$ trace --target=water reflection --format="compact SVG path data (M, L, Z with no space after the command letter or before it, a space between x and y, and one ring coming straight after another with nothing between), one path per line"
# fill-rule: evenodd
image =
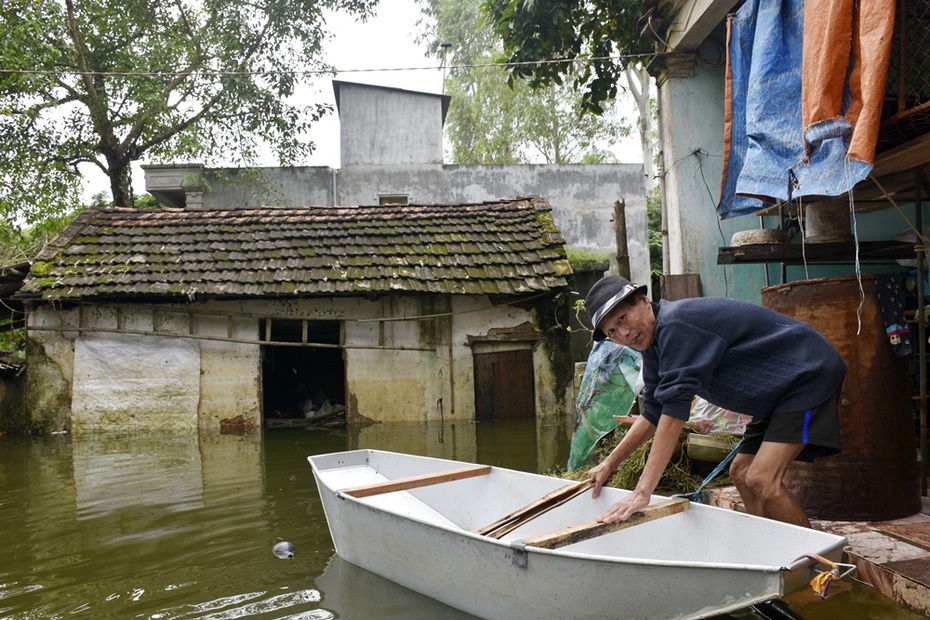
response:
M407 620L477 620L474 616L449 607L430 598L398 586L392 582L353 565L335 555L315 582L319 591L323 593L322 607L331 612L338 618L403 618ZM454 576L450 576L450 586L454 584Z
M89 436L72 442L72 460L77 518L101 518L137 507L142 503L151 506L164 506L170 510L179 511L203 507L204 480L199 442L196 435L159 435L146 437L142 440L128 436ZM158 476L148 475L157 470Z
M377 425L352 431L277 430L249 436L142 435L0 439L0 617L16 620L61 618L118 619L180 619L287 618L291 619L376 618L384 619L451 618L464 620L470 617L348 564L336 557L306 456L354 448L377 448L513 467L529 471L547 471L566 462L569 429L516 421L507 423L469 423ZM272 547L283 539L296 545L296 558L286 561L273 556ZM881 614L870 607L871 617L907 617Z
M428 608L435 603L333 559L333 548L306 456L354 448L381 448L472 461L478 453L476 424L440 425L408 424L373 426L352 431L281 430L246 436L148 434L2 439L0 453L0 617L17 619L74 617L101 618L309 618L354 617L410 618L412 609ZM535 441L517 441L504 452L507 462L531 470L555 467L537 454ZM275 543L287 539L298 547L295 560L280 560L270 552ZM384 596L358 598L356 585L363 582ZM523 422L522 434L535 437L535 426ZM322 594L313 584L318 578L331 591Z

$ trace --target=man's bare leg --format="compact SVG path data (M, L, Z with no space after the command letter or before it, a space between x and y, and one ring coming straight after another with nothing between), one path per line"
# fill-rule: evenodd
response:
M757 454L738 454L734 459L730 469L731 476L749 513L809 528L811 524L803 509L796 499L785 487L783 483L785 472L790 464L804 448L804 444L767 442L763 442Z

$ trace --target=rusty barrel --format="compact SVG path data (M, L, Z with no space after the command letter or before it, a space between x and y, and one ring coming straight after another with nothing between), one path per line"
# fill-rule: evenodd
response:
M811 324L835 346L848 366L839 408L842 450L839 455L818 459L814 464L796 462L789 468L785 482L812 518L839 520L888 520L907 516L920 512L921 504L912 394L906 359L894 355L885 334L885 326L873 276L861 276L864 297L860 295L859 278L852 276L801 281L764 288L762 292L763 305Z

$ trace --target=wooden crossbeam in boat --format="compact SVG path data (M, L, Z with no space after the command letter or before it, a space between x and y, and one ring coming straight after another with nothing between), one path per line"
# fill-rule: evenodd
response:
M511 531L537 517L562 504L593 487L593 481L587 480L573 485L562 487L509 514L495 522L489 525L476 530L476 533L499 539Z
M454 470L450 470L429 474L380 482L356 487L341 491L342 493L353 497L360 498L386 493L405 490L489 474L492 466L474 466Z
M531 546L549 549L554 549L640 524L685 511L689 505L689 500L683 498L667 500L647 507L631 516L628 520L609 523L602 523L595 521L576 525L535 536L523 539L519 542L527 546Z

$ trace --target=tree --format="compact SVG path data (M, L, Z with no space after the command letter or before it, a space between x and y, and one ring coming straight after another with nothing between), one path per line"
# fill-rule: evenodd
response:
M0 0L0 146L0 216L29 222L73 209L81 179L79 165L95 165L109 177L112 199L116 205L133 205L129 165L145 155L166 160L220 157L241 165L255 161L262 145L270 145L282 164L291 163L313 150L303 134L327 109L322 105L304 106L288 102L304 77L327 70L319 57L325 35L323 9L346 10L367 18L377 0L51 0Z
M611 155L603 146L631 133L629 125L608 107L601 116L584 112L579 92L565 84L552 84L547 88L533 89L525 80L515 79L498 64L503 48L489 22L483 20L480 0L420 0L424 30L419 39L427 43L430 54L439 58L451 68L444 91L452 97L445 126L452 149L451 158L454 163L523 163L537 161L548 163L594 163L611 160Z
M510 68L511 79L527 79L531 86L539 88L563 83L563 78L570 77L576 88L583 91L582 105L585 110L601 112L605 103L616 99L620 80L626 67L653 53L654 40L642 34L644 17L650 10L647 5L656 3L637 0L483 0L483 7L496 35L502 41L505 59L512 64Z
M651 194L654 186L655 168L654 164L655 156L653 145L654 138L652 121L655 113L651 96L651 79L645 66L641 62L627 66L624 73L628 87L637 105L639 114L637 123L643 158L647 197Z

